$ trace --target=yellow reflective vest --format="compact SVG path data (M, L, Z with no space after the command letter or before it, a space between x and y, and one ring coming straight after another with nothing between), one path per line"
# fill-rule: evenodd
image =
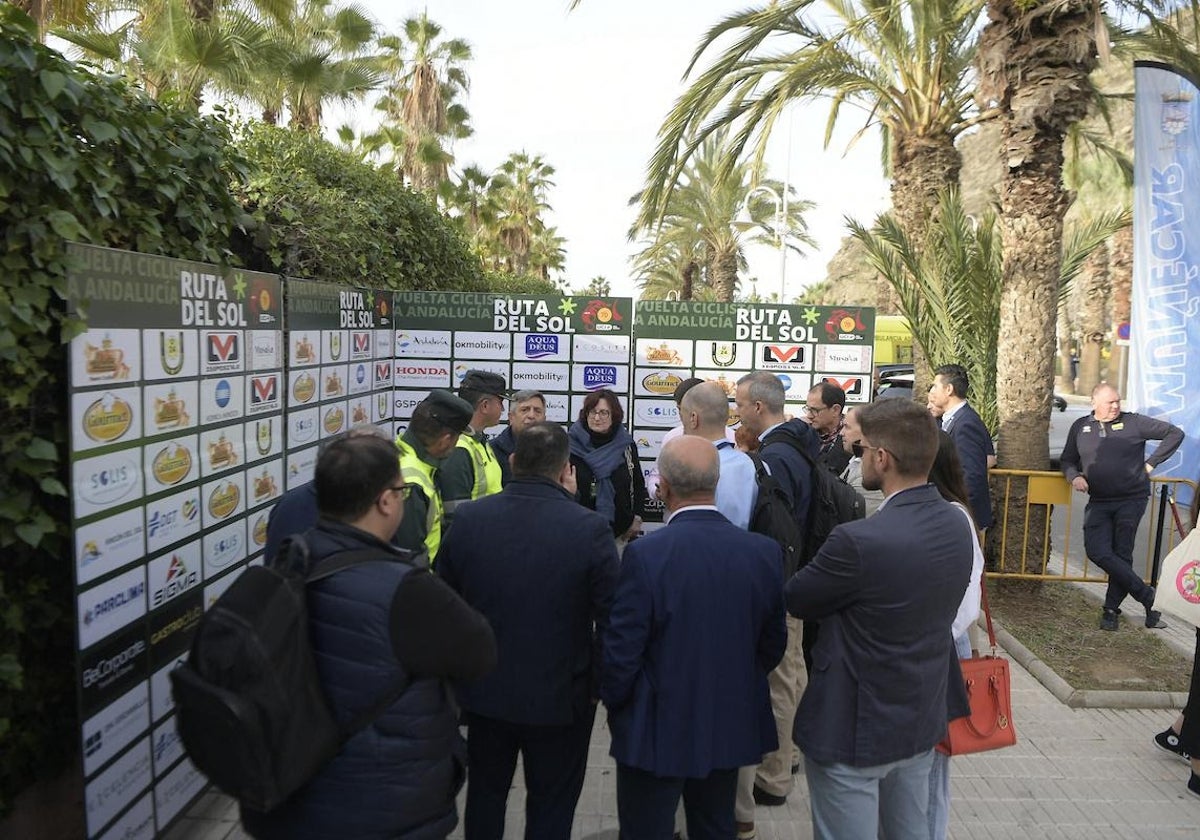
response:
M474 481L470 499L474 500L498 492L502 489L502 471L494 451L488 442L479 440L470 434L463 434L458 437L457 446L468 451L473 469Z
M400 468L402 477L406 483L420 488L427 500L427 511L424 543L432 567L440 546L443 515L443 502L434 482L434 467L420 458L412 447L399 436L395 441L400 453Z

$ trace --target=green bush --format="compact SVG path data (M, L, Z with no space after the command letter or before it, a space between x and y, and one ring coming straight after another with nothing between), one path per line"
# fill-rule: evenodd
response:
M156 103L118 79L93 76L37 42L31 22L7 3L0 6L0 282L0 546L0 817L11 807L13 795L33 779L59 771L78 748L74 674L74 600L67 492L66 342L80 325L68 318L63 302L67 261L63 242L70 240L214 262L228 256L229 232L243 215L227 186L232 173L244 178L245 163L231 148L227 123Z

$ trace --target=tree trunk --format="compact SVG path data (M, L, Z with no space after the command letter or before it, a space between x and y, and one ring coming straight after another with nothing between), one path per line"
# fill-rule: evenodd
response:
M1124 362L1128 352L1128 347L1117 342L1117 330L1122 324L1130 322L1131 314L1132 266L1133 260L1133 226L1127 226L1115 234L1110 241L1109 271L1111 287L1111 322L1113 334L1112 352L1104 379L1115 385L1119 392L1124 393L1125 383L1121 374L1125 369Z
M680 301L693 301L695 281L699 268L698 264L693 260L689 260L684 267L681 276Z
M1110 293L1111 289L1108 246L1104 245L1094 251L1083 268L1080 278L1082 282L1079 325L1081 334L1080 360L1078 388L1080 393L1090 394L1092 390L1101 380L1102 351L1106 336Z
M713 284L716 294L717 300L723 302L732 302L737 284L737 257L736 252L731 251L714 254L711 264L713 275Z
M1059 375L1057 380L1056 389L1059 393L1068 394L1075 394L1075 380L1072 374L1074 351L1073 331L1070 316L1070 306L1064 304L1059 306L1056 330L1057 338Z

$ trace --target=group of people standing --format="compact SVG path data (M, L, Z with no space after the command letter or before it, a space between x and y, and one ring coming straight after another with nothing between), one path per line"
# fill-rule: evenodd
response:
M458 393L431 391L396 442L356 429L323 448L312 484L286 493L272 515L268 543L306 530L315 561L338 551L371 547L381 558L309 586L313 642L326 695L339 722L353 721L399 686L402 692L373 724L356 733L322 772L275 812L242 816L253 837L444 837L456 823L455 797L470 767L464 822L467 839L504 837L507 802L518 758L524 763L526 838L569 838L598 703L607 708L622 838L664 840L675 833L679 803L691 840L755 838L754 807L786 803L803 765L817 839L943 838L948 814L948 761L934 750L950 720L968 713L958 660L971 651L966 629L978 615L982 530L992 521L986 481L991 442L968 402L965 371L952 365L937 372L937 413L900 399L845 410L845 393L825 383L808 392L803 419L785 416L784 385L773 373L751 372L736 383L739 442L731 440L729 398L720 384L689 380L676 392L681 424L664 444L648 484L666 510L664 527L642 535L648 485L615 393L590 393L569 430L545 421L545 398L533 391L509 393L500 375L470 370ZM835 528L808 564L786 581L779 543L750 529L759 462L770 472L805 534L817 468L842 476L869 497L870 516ZM484 431L499 423L507 399L509 426L489 441Z

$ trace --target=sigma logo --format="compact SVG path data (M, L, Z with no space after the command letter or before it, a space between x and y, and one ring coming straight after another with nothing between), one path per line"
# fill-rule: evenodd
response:
M530 334L525 337L525 354L527 358L536 359L552 356L556 356L559 352L559 336L550 334Z
M199 583L199 573L188 569L186 565L178 554L171 554L167 566L167 571L165 583L153 592L152 599L152 606L156 608L184 592Z
M584 365L583 370L583 385L586 390L593 391L605 388L614 388L617 384L617 367L610 365Z
M109 658L100 660L93 666L83 668L82 679L84 688L90 688L96 685L103 687L110 684L133 669L136 659L147 650L144 640L137 640L124 650Z
M275 402L278 398L278 376L268 376L266 377L252 377L251 382L251 406L263 406ZM220 390L218 387L218 395Z
M842 378L834 376L825 376L821 381L833 384L841 388L848 397L855 396L861 396L863 393L863 381L862 377L858 377Z
M232 390L228 380L220 380L217 384L214 393L214 399L218 407L223 409L229 405L232 394Z

